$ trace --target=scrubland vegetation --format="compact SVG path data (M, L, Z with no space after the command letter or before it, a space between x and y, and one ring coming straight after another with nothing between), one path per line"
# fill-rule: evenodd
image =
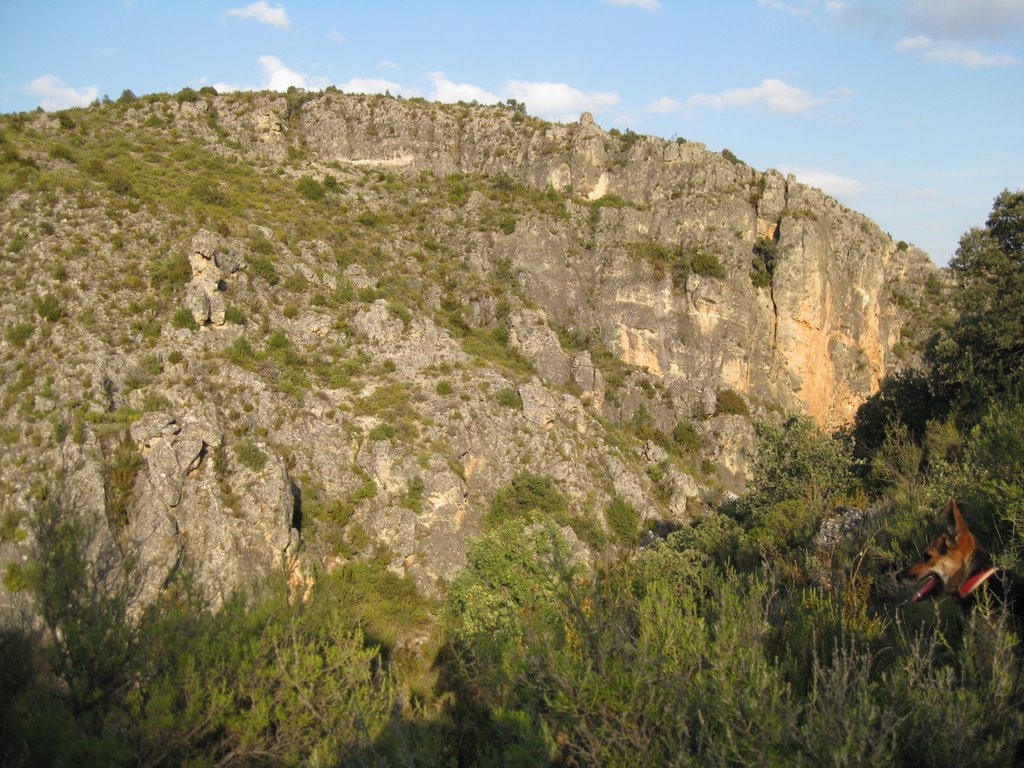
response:
M1024 661L1000 615L963 617L949 602L907 604L891 574L913 560L941 524L937 512L954 495L999 565L1024 570L1024 193L1003 192L984 226L965 234L953 263L955 315L935 331L920 368L892 375L863 407L849 433L828 435L803 415L760 425L755 478L748 492L659 539L643 529L639 512L619 497L604 512L608 533L574 517L555 479L525 472L495 494L464 570L439 599L426 598L377 559L347 562L309 585L276 578L213 609L190 583L187 562L157 601L140 611L133 563L97 550L94 524L60 502L56 488L39 490L32 519L0 523L4 540L29 532L36 545L32 561L5 574L4 585L25 598L25 616L0 628L0 760L9 765L698 766L1016 765L1024 751ZM82 172L42 172L1 137L0 195L31 187L85 197L100 183L117 196L119 215L159 203L182 217L231 231L274 199L291 240L326 235L343 264L355 249L371 263L383 263L394 210L332 210L334 231L325 234L305 206L329 206L340 182L264 175L186 140L174 152L69 139L53 144L50 154ZM482 225L509 234L529 207L564 212L566 198L525 189L506 178L403 179L368 173L366 184L401 186L412 222L443 199L459 203L476 190L488 201ZM360 392L359 377L376 370L364 360L317 363L303 357L284 333L263 322L264 340L256 346L241 336L221 356L244 370L276 370L282 390L307 388L311 379ZM470 353L515 374L530 369L494 328L470 327L449 295L433 313ZM178 326L169 288L189 273L184 255L170 252L148 272L157 298L136 312L136 339L160 333L160 317ZM355 401L354 409L388 416L380 428L414 439L417 419L409 389L391 384ZM74 287L36 296L34 315L5 323L6 339L18 350L33 343L60 319ZM699 462L700 440L685 421L667 435L640 414L622 430L658 444L675 460ZM721 273L717 256L700 252L668 251L640 243L636 254L677 278ZM365 298L387 298L392 314L404 323L423 298L397 269ZM290 291L270 239L251 241L250 275ZM342 322L356 289L341 281L320 299ZM268 459L255 443L241 436L229 446L238 462L255 470ZM106 481L123 503L138 456L132 453ZM723 389L715 402L718 413L750 415L741 397ZM774 252L761 243L754 283L770 284ZM841 536L822 537L822 523L865 511ZM348 519L352 500L320 509L312 494L308 512ZM486 293L493 286L461 285L455 273L440 280L458 290ZM514 389L493 393L500 405L521 407ZM10 408L35 377L6 388ZM569 540L567 529L601 555L591 559ZM422 482L411 483L405 504L421 504ZM173 182L182 165L195 177L185 189ZM441 248L425 232L415 249ZM202 99L202 91L178 94L178 101ZM438 395L452 394L445 378L436 385ZM377 493L371 480L354 493Z

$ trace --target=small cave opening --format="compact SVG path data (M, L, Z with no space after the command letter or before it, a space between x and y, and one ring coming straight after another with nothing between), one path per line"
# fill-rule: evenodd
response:
M290 489L293 499L293 503L291 523L291 527L297 530L301 535L302 529L303 514L302 507L302 492L300 486L294 480L290 480Z

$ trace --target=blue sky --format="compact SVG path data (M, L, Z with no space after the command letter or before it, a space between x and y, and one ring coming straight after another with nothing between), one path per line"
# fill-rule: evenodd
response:
M915 243L945 265L966 229L982 224L998 191L1024 187L1024 0L705 0L535 0L499 1L359 0L320 2L312 0L0 0L5 42L0 51L0 112L66 108L129 89L140 94L213 84L218 90L336 86L346 91L385 92L450 101L519 99L533 116L570 121L587 109L601 126L702 142L715 151L726 147L757 169L776 168L821 188L874 219L895 238Z

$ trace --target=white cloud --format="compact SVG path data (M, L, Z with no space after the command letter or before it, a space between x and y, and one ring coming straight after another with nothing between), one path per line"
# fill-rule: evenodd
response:
M259 58L259 63L263 68L266 79L265 87L270 90L279 91L286 91L289 87L306 88L306 80L303 75L289 68L279 59L270 55L266 55Z
M649 112L666 114L677 111L683 106L678 100L668 97L661 97L661 98L650 101L645 109Z
M244 88L236 84L221 82L212 83L212 87L220 94L249 90L256 90L251 88Z
M1024 4L1019 0L890 0L884 4L871 0L830 0L824 6L842 22L850 26L875 32L897 30L910 36L925 36L952 43L1013 37L1024 30Z
M508 98L513 98L526 104L528 110L531 114L559 121L573 121L584 111L597 112L616 105L620 102L619 94L612 92L593 92L587 93L563 83L510 81L505 82L502 93Z
M809 13L809 7L795 4L782 2L779 0L757 0L757 4L772 10L781 11L796 16L807 16Z
M598 112L618 104L620 99L617 93L605 92L585 92L563 83L507 81L497 94L475 84L456 82L446 76L444 72L438 71L426 75L432 85L426 97L432 100L451 103L460 101L486 103L494 103L511 98L524 103L531 114L559 121L571 121L577 119L580 113L586 111ZM410 89L385 78L356 78L337 86L343 91L371 93L389 92L394 95L412 96L421 95L416 89ZM380 66L389 66L392 62L381 62Z
M285 10L282 5L271 6L264 0L260 0L241 8L228 9L222 17L236 17L246 19L253 19L283 29L289 29L290 21Z
M397 70L400 68L397 63L389 60L381 60L375 65L379 68Z
M661 6L659 0L601 0L606 4L625 6L631 6L641 8L653 12L660 10Z
M382 94L389 91L392 95L404 94L403 95L411 93L401 85L383 78L365 78L353 77L348 81L337 86L340 90L351 93L377 93Z
M687 101L688 108L697 108L704 107L713 109L762 107L771 112L787 114L805 114L820 105L850 98L854 93L849 89L839 89L825 96L816 96L805 90L797 88L777 79L764 79L760 85L745 89L733 89L713 94L698 93L690 97Z
M24 86L23 90L32 95L39 97L39 104L44 110L49 111L59 110L72 107L82 107L87 106L98 98L99 91L97 86L88 86L78 89L69 86L57 77L52 75L43 75L33 80Z
M915 36L913 37L904 38L897 42L895 49L900 52L909 51L915 51L926 50L932 43L931 39L926 36Z
M917 54L920 60L944 63L973 68L983 68L1020 65L1021 61L1012 55L999 53L989 54L966 48L956 43L938 41L923 35L900 39L894 48L897 52Z
M953 47L939 47L927 52L923 57L929 61L935 61L973 68L983 68L1013 66L1021 64L1021 60L1012 55L1003 53L985 54L978 51L951 46Z
M499 101L499 97L475 85L456 83L446 78L443 72L435 72L428 75L433 85L433 90L430 96L430 100L452 103L461 101L470 102L475 101L483 103L494 103Z
M1024 3L1016 0L919 0L909 0L905 5L902 15L910 28L944 40L957 41L1000 38L1024 29Z
M337 44L344 44L347 40L346 36L338 31L337 29L332 27L328 35L329 40Z
M271 55L264 55L259 58L259 63L264 68L265 82L261 88L276 91L285 91L292 86L302 89L320 89L329 84L328 79L321 77L311 78L287 67L280 59Z
M818 188L835 197L849 199L859 195L865 191L865 184L853 178L843 176L827 170L810 168L798 168L786 166L781 166L777 169L785 175L793 174L801 183Z

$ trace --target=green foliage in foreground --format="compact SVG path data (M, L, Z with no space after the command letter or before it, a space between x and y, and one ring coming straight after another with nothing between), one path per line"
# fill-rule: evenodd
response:
M525 472L515 477L508 486L499 490L494 499L487 516L488 524L497 525L512 519L523 518L537 512L550 516L566 511L567 507L566 499L559 491L550 477L529 472Z
M375 562L351 563L319 580L305 601L276 577L249 595L234 595L214 612L190 595L186 576L137 619L128 619L137 574L116 552L105 552L82 519L44 498L29 527L39 548L24 577L46 629L7 624L0 633L0 754L5 762L47 765L225 764L568 766L759 765L1012 766L1024 745L1024 690L1012 637L998 615L962 618L943 604L903 607L879 591L930 528L931 481L918 477L920 506L892 497L870 523L822 561L811 542L819 520L843 497L845 482L823 484L820 473L845 450L806 421L795 420L763 433L754 493L649 547L593 563L576 558L561 533L565 499L547 476L523 474L495 495L496 520L469 549L467 568L449 587L439 626L441 649L423 659L400 649L399 636L434 624L432 604ZM962 491L974 515L997 501L1020 510L1020 487L1000 479L1019 471L1021 459L1004 456L1024 432L1020 407L994 414L965 457ZM638 516L622 501L606 514L615 535L631 545Z
M126 613L134 594L132 569L109 553L87 559L97 540L82 519L51 500L42 503L31 525L39 547L28 581L46 629L44 634L11 623L0 629L0 761L7 764L107 766L173 764L227 765L322 764L385 765L397 685L390 648L397 630L423 624L427 603L408 585L376 565L353 565L321 578L305 603L291 594L282 579L273 579L250 596L235 595L216 611L207 610L180 583L133 622Z
M765 574L740 574L709 559L710 551L722 545L713 532L702 539L680 531L632 561L615 563L584 575L570 567L556 544L538 548L537 533L503 531L510 548L538 556L491 556L493 545L483 541L467 573L453 589L452 631L461 696L455 718L462 764L473 765L558 765L945 765L962 758L986 765L1012 765L1024 722L1024 702L1008 634L995 632L980 618L968 622L962 638L950 643L938 634L870 619L853 595L806 589L787 591Z

